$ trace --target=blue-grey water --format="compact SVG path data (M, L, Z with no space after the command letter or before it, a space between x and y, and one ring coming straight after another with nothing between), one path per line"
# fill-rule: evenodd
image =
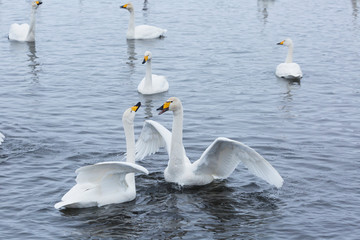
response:
M197 1L133 0L137 24L148 24L168 29L167 38L144 41L127 41L125 37L130 13L118 7L126 1L43 1L37 12L36 43L19 43L7 41L10 24L29 22L31 0L0 1L0 131L7 137L0 147L0 239L358 239L360 232L360 173L360 0L334 1L257 0ZM144 120L153 119L171 129L172 113L159 116L155 109L171 96L177 96L182 100L184 108L184 143L190 160L195 161L215 138L221 136L231 138L251 146L269 161L284 178L284 186L279 191L251 174L240 164L229 178L201 187L181 189L164 181L163 172L167 164L167 155L164 150L139 162L150 171L149 175L136 175L137 198L131 202L87 209L58 211L53 206L75 183L75 170L79 167L103 161L120 161L125 150L125 141L121 118L124 110L141 100L142 106L135 117L135 135L139 136ZM137 85L145 74L145 66L141 64L145 50L153 52L153 73L166 76L171 87L168 92L151 96L137 94ZM299 82L289 82L277 78L274 74L277 65L285 60L287 48L275 44L290 36L294 43L294 59L302 68L305 77Z

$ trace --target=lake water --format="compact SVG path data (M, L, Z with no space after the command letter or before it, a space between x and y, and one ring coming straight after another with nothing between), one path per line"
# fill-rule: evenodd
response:
M7 41L10 24L29 22L30 0L0 1L0 131L7 137L0 148L0 239L358 239L360 232L360 176L360 1L293 0L223 1L133 1L137 24L148 24L168 29L167 38L144 41L129 41L125 39L129 16L127 11L119 8L125 1L44 1L37 13L36 43L19 43ZM120 161L125 150L125 141L121 118L124 110L141 100L142 106L135 117L135 135L139 135L144 120L152 119L171 129L172 114L157 115L156 109L171 96L177 96L182 100L184 108L184 142L188 157L194 162L216 137L222 136L240 141L254 148L278 170L285 182L283 188L278 190L252 175L240 164L229 178L202 187L180 188L164 181L163 173L168 159L164 149L138 163L150 170L150 175L136 175L137 199L131 202L87 209L59 211L52 206L75 184L75 170L79 167L103 161ZM169 92L151 96L137 94L137 85L145 74L145 66L141 64L145 50L153 52L153 74L166 75L170 86ZM294 59L302 68L304 76L301 82L290 82L279 79L274 75L277 64L285 60L287 48L276 44L287 37L293 38L294 46Z

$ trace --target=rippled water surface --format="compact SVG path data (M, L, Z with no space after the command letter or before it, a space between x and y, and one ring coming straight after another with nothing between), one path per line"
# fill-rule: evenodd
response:
M358 239L360 232L360 180L359 176L360 162L360 1L310 1L280 0L236 1L134 1L137 24L149 24L168 29L167 38L144 41L127 41L125 37L129 16L128 12L118 7L125 1L44 1L37 14L36 43L19 43L7 41L10 24L29 22L30 0L0 1L0 131L7 137L0 148L0 239L270 239ZM59 211L52 207L75 182L75 170L79 167L103 161L121 160L125 149L125 140L121 119L123 111L139 101L143 104L135 117L135 134L139 135L144 119L154 119L171 129L172 114L168 113L158 116L155 109L171 96L177 96L182 100L184 108L184 143L189 157L193 162L217 136L229 137L253 147L275 167L286 181L279 191L251 174L240 164L228 179L197 188L180 188L164 181L163 173L168 159L164 150L139 162L150 171L149 176L137 175L137 197L134 201L97 208ZM170 86L169 92L152 96L143 96L137 93L137 86L145 73L145 66L141 64L145 50L153 52L153 73L167 76ZM304 76L301 82L290 82L275 78L275 66L285 60L286 48L275 44L289 36L295 43L294 59L302 68Z

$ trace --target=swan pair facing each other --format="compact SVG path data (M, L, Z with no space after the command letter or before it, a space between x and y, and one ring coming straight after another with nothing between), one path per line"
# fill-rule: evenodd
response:
M169 89L169 85L167 80L165 76L163 76L152 74L152 69L151 65L152 55L150 51L146 51L144 55L143 64L146 63L146 74L145 76L139 84L138 87L138 92L145 95L155 94L167 91Z
M276 75L281 78L292 79L301 79L303 75L299 65L297 63L293 63L293 44L292 39L288 38L276 44L281 45L283 45L288 47L288 51L287 56L285 62L278 65L276 69Z
M5 137L0 131L0 145L1 145L5 138Z
M147 156L156 152L162 147L166 147L169 157L168 165L164 172L165 181L169 182L176 183L182 186L187 185L203 185L211 183L214 179L223 179L228 177L234 170L241 161L250 172L278 188L282 187L283 183L283 179L270 163L254 150L242 143L227 138L221 137L217 138L205 151L198 160L193 163L188 159L182 142L183 126L183 110L181 101L175 97L168 99L159 109L161 114L169 110L173 112L173 123L172 132L157 122L150 120L145 121L144 125L136 145L135 146L134 127L133 122L135 114L141 103L125 111L123 118L123 122L126 139L127 150L126 155L127 162L105 162L83 167L76 170L77 176L76 180L77 184L64 195L61 202L55 204L55 208L82 208L124 202L133 200L136 196L136 191L134 175L135 172L140 172L148 174L147 170L139 165L135 164L135 159L142 159Z
M30 25L28 24L22 24L20 25L16 23L12 24L10 27L8 38L11 40L25 42L34 42L35 40L35 30L36 14L37 8L43 3L40 1L33 1L32 4L32 9L30 21Z
M162 29L157 27L146 25L140 25L135 27L135 19L134 8L131 2L126 4L119 7L122 8L126 9L130 12L130 16L127 34L126 33L127 39L151 39L163 37L167 31L166 29Z
M76 170L76 185L71 188L62 198L60 202L56 203L54 207L57 209L62 208L82 208L107 205L107 204L120 203L126 202L135 199L136 195L135 178L134 173L143 173L148 174L148 170L141 166L135 163L135 148L134 125L134 119L136 111L140 108L141 103L139 102L138 104L126 110L123 115L122 119L126 141L126 162L104 162L82 167Z

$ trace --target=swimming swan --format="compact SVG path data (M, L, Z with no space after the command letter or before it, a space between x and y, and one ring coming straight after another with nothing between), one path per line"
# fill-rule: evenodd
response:
M135 27L135 22L134 9L132 3L128 3L119 7L122 8L126 9L130 12L130 16L127 34L126 33L127 39L152 39L157 38L164 37L164 35L167 31L166 29L162 29L157 27L146 25L140 25Z
M260 155L256 151L242 143L223 137L217 138L204 152L199 159L192 164L187 157L183 143L183 109L181 101L175 97L171 97L157 110L161 110L160 114L169 110L173 111L173 123L171 132L157 122L149 120L145 121L142 131L136 145L137 152L136 159L141 159L158 151L160 147L166 146L169 157L168 165L164 172L164 177L167 182L173 182L182 185L204 185L210 183L215 179L223 179L228 177L234 170L241 161L246 166L250 172L271 184L279 188L283 185L283 179L275 169Z
M32 8L30 25L25 23L20 25L16 23L12 24L10 27L8 38L11 40L20 41L25 42L23 41L30 42L34 42L35 40L35 19L36 11L39 5L43 4L42 3L41 1L33 1L32 4Z
M302 77L302 72L299 65L297 63L293 63L292 61L293 55L293 44L292 39L288 38L276 44L281 45L283 45L288 47L288 51L287 56L285 62L278 65L276 69L276 75L281 78L294 79L301 79Z
M0 145L1 145L5 138L5 137L0 131Z
M127 162L103 162L92 165L81 167L76 170L76 185L74 186L62 197L61 202L56 203L54 207L57 209L62 208L83 208L97 206L98 207L109 204L126 202L133 200L136 196L135 178L133 173L143 173L148 174L148 170L141 166L135 163L135 149L134 124L133 124L135 113L141 105L140 102L138 104L128 109L124 112L122 120L126 139L126 148L127 152L126 156Z
M149 95L151 94L155 94L167 91L169 89L169 85L167 81L165 76L161 76L153 74L152 75L152 70L151 65L152 55L150 51L146 51L144 54L144 59L142 63L146 63L146 74L145 76L139 84L138 87L138 92Z

